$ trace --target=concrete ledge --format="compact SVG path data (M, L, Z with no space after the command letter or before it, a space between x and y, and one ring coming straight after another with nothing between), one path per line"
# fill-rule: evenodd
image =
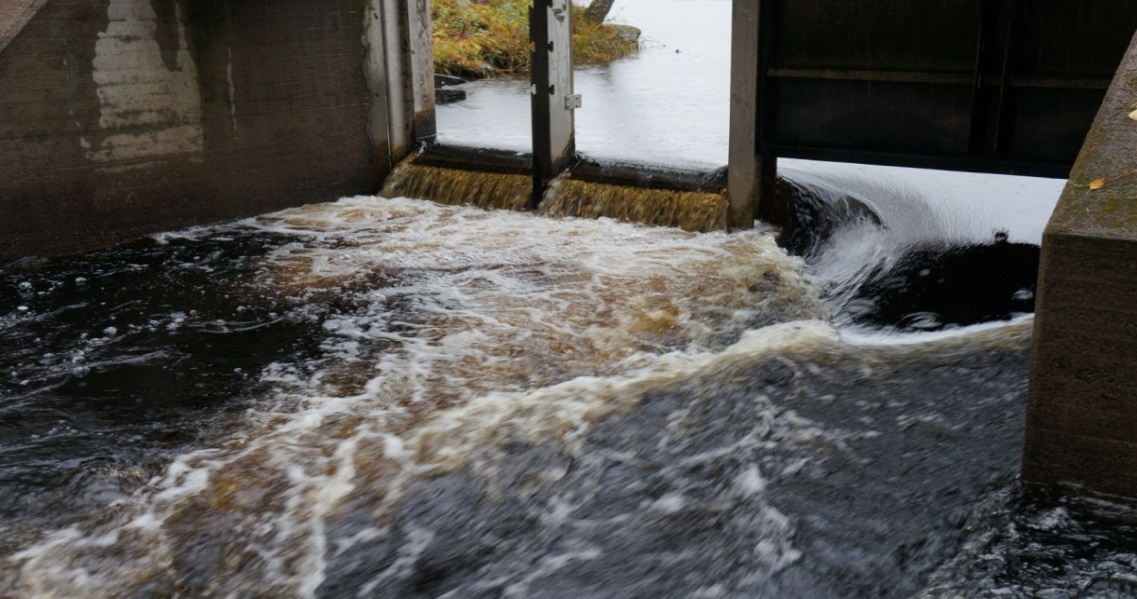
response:
M48 0L5 0L0 5L0 51L1 53Z
M1137 40L1136 36L1116 75L1073 170L1067 186L1044 235L1041 258L1023 478L1030 483L1078 486L1092 492L1137 498L1137 150L1137 121L1128 117L1137 107Z

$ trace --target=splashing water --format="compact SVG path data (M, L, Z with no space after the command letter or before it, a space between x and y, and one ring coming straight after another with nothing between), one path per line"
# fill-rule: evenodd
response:
M587 218L607 217L627 221L679 228L689 231L726 231L727 201L723 194L702 192L643 189L566 179L559 179L554 181L540 207L540 213L553 216L577 216Z
M724 348L770 351L803 331L771 332L758 344L744 332L776 323L827 317L813 286L796 261L779 252L768 233L702 235L597 221L539 219L526 215L443 207L417 201L358 198L261 217L235 226L240 233L292 237L253 268L253 288L305 311L327 301L340 305L323 317L319 355L307 362L279 361L264 369L265 400L242 416L237 431L214 440L215 445L181 455L130 499L116 501L98 517L52 533L9 557L10 574L0 578L8 592L114 596L126 589L173 588L212 595L266 588L286 595L311 596L322 582L329 550L324 521L357 489L368 489L372 514L379 522L408 479L452 471L508 439L571 446L597 419L633 405L644 393L731 353Z
M533 180L531 175L483 172L416 165L414 159L407 159L396 168L385 183L382 195L389 197L405 197L426 199L450 205L462 205L519 211L527 208L533 191Z
M1003 551L1016 560L1035 535L1000 545L990 540L1030 519L1005 502L1021 445L1031 319L887 342L834 329L824 282L806 274L808 264L777 249L770 231L698 234L597 219L550 218L401 199L358 197L263 216L231 225L169 234L75 264L17 263L0 272L16 291L0 298L0 334L28 350L2 363L13 414L46 408L59 388L121 394L128 374L138 372L137 396L118 427L72 418L70 427L3 448L17 459L36 459L65 475L24 490L28 499L5 509L1 596L218 596L527 597L950 596L968 589L1046 589L1128 584L1124 542L1096 549L1119 566L1085 568L1053 583L1006 581L982 567ZM180 406L181 388L204 389L215 401L168 424L155 397ZM37 338L71 353L25 365ZM198 432L151 439L137 433L149 428ZM102 452L111 461L70 466L75 456ZM993 502L1012 515L984 520ZM185 371L177 364L194 365L182 379L152 373Z

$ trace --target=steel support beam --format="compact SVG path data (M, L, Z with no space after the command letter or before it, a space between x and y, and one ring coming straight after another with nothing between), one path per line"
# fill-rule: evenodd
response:
M575 153L574 112L580 101L573 88L571 17L572 5L570 0L536 0L530 10L530 33L532 44L531 64L532 122L534 190L531 206L535 208L548 184L571 162Z

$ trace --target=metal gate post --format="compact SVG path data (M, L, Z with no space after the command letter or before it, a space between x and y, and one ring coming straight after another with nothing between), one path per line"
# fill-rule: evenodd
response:
M580 99L573 90L571 18L572 5L570 0L535 0L530 10L530 38L532 43L531 66L531 90L534 190L529 206L535 208L548 185L570 162L575 152L574 123L574 110L580 106Z

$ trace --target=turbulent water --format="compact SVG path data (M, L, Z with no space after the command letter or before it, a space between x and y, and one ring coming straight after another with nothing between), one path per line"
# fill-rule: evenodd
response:
M1126 507L1025 494L1016 481L1023 434L1037 244L1061 182L781 161L809 227L783 232L779 249L774 231L704 233L373 197L349 198L224 225L163 234L100 252L57 259L29 258L0 268L0 597L974 597L1137 597L1137 517ZM646 45L637 57L579 74L581 150L615 158L721 164L725 143L726 63L713 30L730 22L724 0L629 0L616 4L619 18L644 27ZM469 102L439 109L444 141L527 149L529 127L494 124L493 116L527 97L526 86L489 81L471 85ZM643 11L665 5L707 27L700 41ZM526 201L529 181L490 180L501 205ZM446 195L457 182L425 172L422 184ZM722 78L719 84L674 86L675 79Z
M6 270L4 336L25 350L6 358L6 419L15 423L5 441L11 498L4 539L17 540L3 579L8 592L115 595L128 592L241 593L260 587L303 596L319 589L336 546L379 534L410 482L492 459L492 448L507 441L570 446L597 420L635 404L638 394L681 376L739 342L745 331L774 323L817 318L825 314L810 283L764 234L706 236L597 221L552 221L525 215L440 207L424 202L362 198L265 217L230 227L172 235L63 268L39 262L18 263ZM334 521L362 500L370 516L348 531ZM267 347L249 348L248 335L261 336ZM44 536L64 516L75 521Z
M225 225L173 233L70 259L25 259L0 269L0 374L0 510L0 596L752 597L757 596L1126 596L1137 567L1128 527L1080 517L1077 509L1019 498L1014 481L1022 436L1030 318L885 342L837 326L839 305L825 299L832 284L777 247L770 232L696 234L599 220L562 219L362 196Z

